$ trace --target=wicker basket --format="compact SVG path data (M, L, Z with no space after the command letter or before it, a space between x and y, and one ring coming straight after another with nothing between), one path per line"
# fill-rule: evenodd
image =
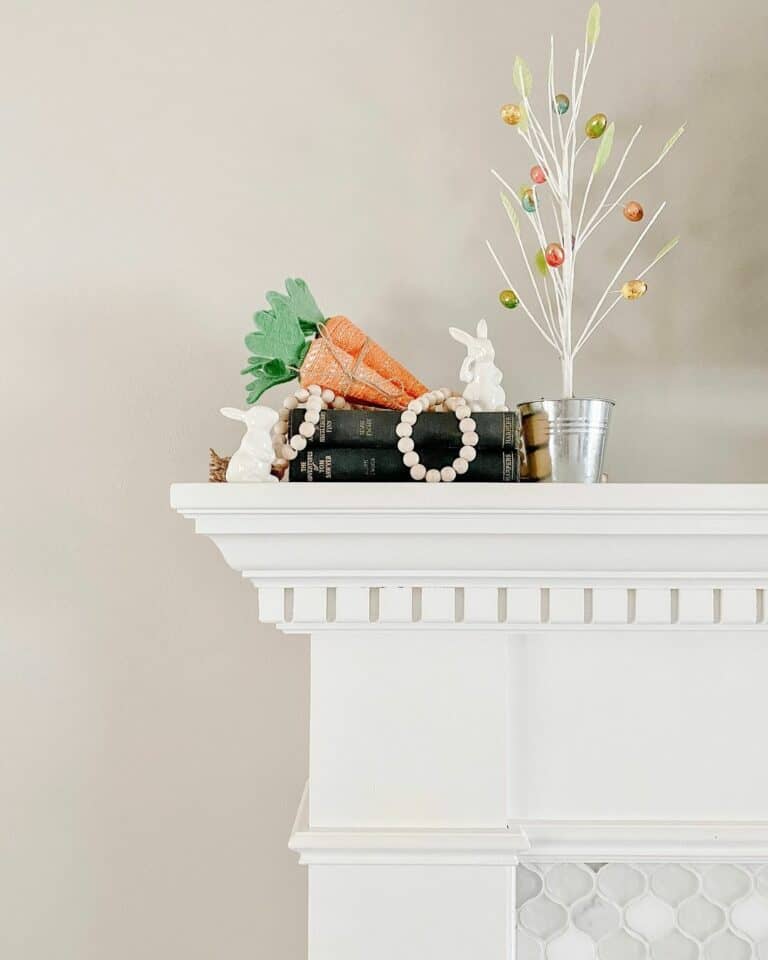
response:
M226 471L231 458L227 457L221 457L211 447L209 450L210 457L209 464L209 482L215 483L226 482Z

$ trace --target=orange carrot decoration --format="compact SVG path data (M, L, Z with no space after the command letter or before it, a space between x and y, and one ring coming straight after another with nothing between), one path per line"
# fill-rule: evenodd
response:
M247 385L248 403L254 403L269 386L299 377L301 385L317 384L329 389L353 402L399 410L406 407L409 401L425 393L428 389L386 351L346 317L336 316L324 320L304 281L288 279L286 283L287 296L268 292L267 299L273 309L257 313L254 320L257 330L246 336L246 344L253 354L243 372L253 375L254 380Z
M303 386L315 383L328 388L352 401L402 410L410 401L428 390L401 364L346 317L334 316L319 327L318 336L312 344L301 366L300 381Z

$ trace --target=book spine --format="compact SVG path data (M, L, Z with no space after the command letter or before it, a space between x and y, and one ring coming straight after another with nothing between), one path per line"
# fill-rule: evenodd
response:
M396 429L401 419L397 411L322 410L313 437L308 440L308 447L385 449L396 447L398 439ZM519 426L516 411L493 413L473 413L479 438L478 449L511 450L518 448ZM453 413L428 413L420 415L414 426L412 436L417 449L428 446L460 446L458 423ZM304 418L304 410L296 409L290 413L289 428L291 437L297 433Z
M416 482L411 479L409 470L403 463L402 454L395 449L355 448L333 448L320 450L307 447L290 463L289 478L290 482ZM520 478L517 452L513 450L479 450L467 473L456 477L456 482L517 482ZM440 449L422 453L421 462L429 469L449 465L453 458Z

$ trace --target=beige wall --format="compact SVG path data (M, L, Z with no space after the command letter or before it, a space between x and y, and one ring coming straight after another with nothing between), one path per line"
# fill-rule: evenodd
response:
M292 273L307 278L326 312L347 312L430 382L454 381L461 353L445 331L487 315L512 400L555 391L557 367L518 312L503 313L496 300L499 284L482 242L491 236L515 265L513 244L488 169L494 163L520 182L530 163L496 109L511 93L511 58L522 50L540 78L549 29L555 27L568 48L581 39L586 5L422 0L183 3L41 1L3 3L0 214L3 224L2 285L3 552L0 693L0 956L9 960L299 959L305 946L305 877L285 845L307 767L308 643L255 625L255 596L166 504L169 481L204 478L209 444L228 452L240 434L216 409L242 401L243 336L265 290ZM621 142L637 118L647 123L635 162L647 161L683 119L689 133L640 199L669 198L669 212L648 253L678 230L685 242L652 278L648 297L617 312L577 368L577 391L618 400L608 466L614 480L768 480L766 264L766 5L759 0L704 6L696 0L605 3L603 37L587 106L615 117ZM582 277L590 292L616 260L627 225L618 221L597 241Z

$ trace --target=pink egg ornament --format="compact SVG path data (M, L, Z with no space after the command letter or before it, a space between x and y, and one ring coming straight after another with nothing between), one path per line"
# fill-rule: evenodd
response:
M565 258L565 254L562 246L558 243L549 243L545 250L545 258L546 262L549 266L554 268L562 266Z

